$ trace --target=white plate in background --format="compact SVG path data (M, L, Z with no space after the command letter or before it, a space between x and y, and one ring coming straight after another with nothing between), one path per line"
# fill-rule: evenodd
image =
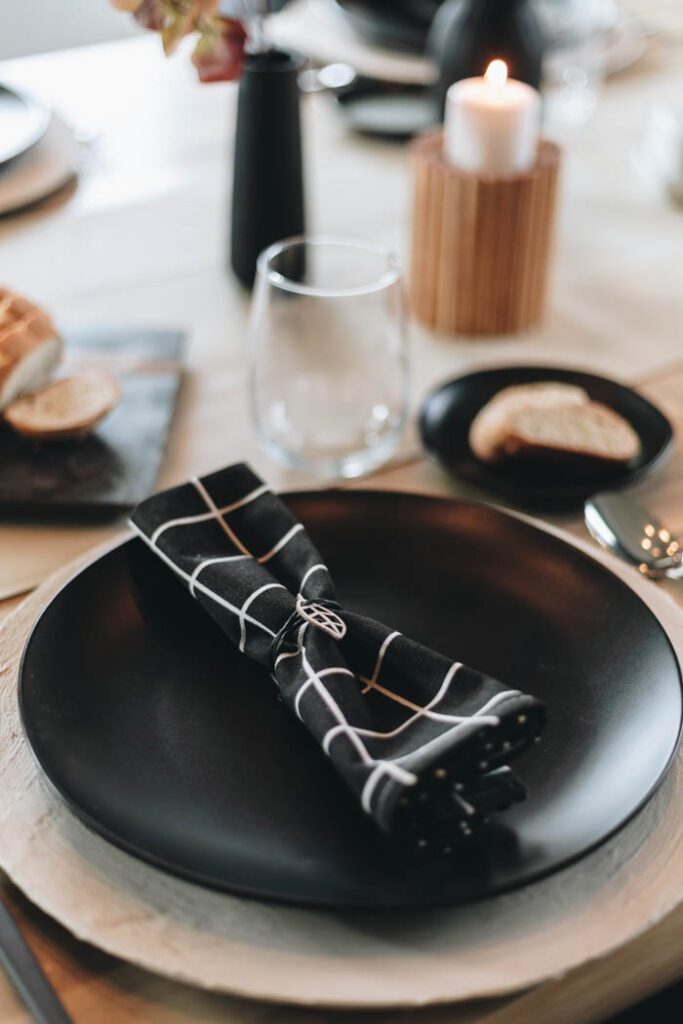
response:
M50 111L23 93L0 84L0 171L4 164L24 154L41 140L47 130L50 119Z
M76 175L80 151L80 147L68 126L55 113L49 117L49 123L42 139L27 152L6 166L0 168L0 216L20 210L50 196L68 183Z

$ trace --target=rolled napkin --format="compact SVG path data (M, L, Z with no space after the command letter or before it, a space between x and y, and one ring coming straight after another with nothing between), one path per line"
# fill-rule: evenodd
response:
M545 718L542 702L433 651L375 621L339 607L331 574L306 532L281 499L245 464L238 464L148 498L133 513L130 525L179 578L240 650L271 673L286 703L308 728L357 797L363 810L393 839L413 849L447 851L473 834L491 812L502 810L526 795L506 764L538 737Z

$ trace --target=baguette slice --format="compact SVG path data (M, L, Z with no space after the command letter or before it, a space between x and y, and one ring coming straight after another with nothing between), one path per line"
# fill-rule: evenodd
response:
M85 437L115 406L121 398L121 388L115 377L101 371L90 370L62 379L38 391L18 399L5 409L4 418L10 426L21 435L40 441L58 441Z
M563 457L587 458L613 464L627 463L638 454L641 446L638 435L624 418L605 405L593 401L585 404L523 409L517 412L508 423L508 432L503 445L505 456L526 458Z
M49 316L27 299L5 288L0 288L0 411L20 395L41 388L50 380L61 358L62 352L62 342Z
M470 446L475 455L483 461L493 461L506 455L505 447L511 424L517 415L527 410L540 410L558 407L573 407L587 404L590 400L586 392L579 387L558 382L540 382L523 385L514 385L501 390L481 409L471 424L469 435Z

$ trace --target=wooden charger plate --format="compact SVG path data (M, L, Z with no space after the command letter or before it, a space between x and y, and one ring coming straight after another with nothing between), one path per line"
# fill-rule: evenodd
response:
M574 866L532 886L486 901L450 910L394 915L329 913L276 906L212 892L170 876L129 856L85 828L48 789L22 734L17 703L17 682L21 654L35 621L72 574L94 559L90 557L72 564L51 578L9 618L0 631L0 834L0 865L31 900L80 938L137 965L198 986L264 1000L337 1007L405 1007L499 995L534 985L610 952L644 932L677 906L683 893L683 763L680 755L654 798L621 832ZM569 541L606 564L636 591L663 624L680 658L683 651L683 615L665 593L595 549Z

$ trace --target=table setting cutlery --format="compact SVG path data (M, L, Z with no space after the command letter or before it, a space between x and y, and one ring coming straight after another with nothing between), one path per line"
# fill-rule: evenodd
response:
M682 614L660 581L682 577L680 541L666 492L679 474L673 439L683 414L674 377L645 375L673 352L663 321L676 322L654 280L676 243L646 216L616 219L627 190L596 187L626 135L623 115L601 145L568 151L557 297L546 320L542 300L523 308L546 271L559 151L539 130L548 97L516 80L514 46L453 85L450 129L432 141L433 166L447 169L427 193L414 189L411 276L418 270L440 326L435 337L406 302L401 261L386 244L406 221L406 153L345 132L331 104L349 117L394 91L364 80L363 62L304 74L332 95L305 104L315 233L304 235L298 109L300 59L273 45L264 2L115 0L159 36L132 42L126 80L98 72L107 50L51 61L59 110L79 67L88 71L107 166L79 203L31 223L6 258L19 287L52 297L58 322L13 289L3 289L0 342L0 598L38 581L41 544L52 535L55 571L0 623L0 867L35 906L118 963L54 935L64 960L57 991L71 1007L70 978L103 974L103 985L79 986L79 1014L146 1019L157 1011L204 1018L307 1015L321 1024L331 1012L377 1009L417 1021L426 1007L450 1002L449 1018L586 1022L609 990L610 1011L665 981L662 960L677 962L672 923L683 891ZM227 166L213 141L231 108L218 89L189 84L186 66L161 61L188 34L201 82L240 78L233 210L229 278L216 244ZM0 949L39 1019L66 1024L0 905ZM613 255L636 225L650 254L621 305L611 301ZM174 420L184 361L184 331L109 323L120 314L193 323L192 380ZM74 265L49 278L31 252L32 232ZM636 339L638 286L650 297L648 346ZM166 282L157 256L173 244L189 247ZM92 251L101 261L96 296L80 273ZM591 215L594 251L575 218L577 194ZM427 394L410 438L413 381ZM40 914L25 929L29 946L41 949ZM131 176L113 180L128 139ZM362 225L368 240L324 233ZM5 171L41 152L48 132ZM472 238L483 263L467 257ZM300 225L284 230L283 210ZM613 365L632 386L610 378Z
M71 1019L65 1010L22 934L3 898L0 895L0 966L6 970L36 1024L71 1024Z
M679 538L668 529L653 512L649 510L626 491L597 494L586 502L584 516L587 528L595 540L603 547L612 551L626 562L634 566L644 575L653 580L671 579L676 580L683 576L683 555Z

